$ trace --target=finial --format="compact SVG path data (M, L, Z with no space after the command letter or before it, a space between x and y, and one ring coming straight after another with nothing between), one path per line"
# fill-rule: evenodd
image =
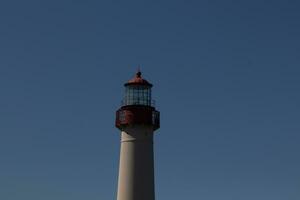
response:
M142 74L140 69L140 65L138 65L137 74L136 72L136 77L141 77L141 73Z

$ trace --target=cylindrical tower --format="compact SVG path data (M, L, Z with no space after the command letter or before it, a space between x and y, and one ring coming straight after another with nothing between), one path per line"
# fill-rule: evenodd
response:
M153 132L160 127L159 112L155 109L154 102L151 97L151 92L152 84L141 77L141 73L139 70L133 79L124 84L125 86L125 96L122 102L122 106L116 113L116 127L121 130L121 144L119 170L117 200L155 200L154 181Z

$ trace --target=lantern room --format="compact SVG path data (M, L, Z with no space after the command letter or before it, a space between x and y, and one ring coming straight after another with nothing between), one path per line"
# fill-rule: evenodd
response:
M154 102L152 99L151 92L152 84L146 80L142 78L140 70L138 71L133 79L129 80L128 82L124 84L125 88L125 94L122 103L121 108L117 110L116 115L116 119L115 126L122 130L124 128L128 126L139 125L144 125L153 127L154 130L158 129L160 125L160 116L159 112L155 108Z
M125 88L125 95L122 104L123 106L130 105L137 105L152 106L153 104L153 102L151 98L151 92L152 84L151 84L147 81L141 77L141 73L142 72L138 71L133 79L129 80L128 82L124 84Z

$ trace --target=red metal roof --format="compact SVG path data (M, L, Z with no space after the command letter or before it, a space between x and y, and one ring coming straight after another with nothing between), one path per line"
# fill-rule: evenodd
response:
M146 85L151 87L153 85L147 81L148 80L143 79L141 75L143 74L139 71L138 71L135 76L135 77L130 80L126 83L125 82L125 86L130 85Z

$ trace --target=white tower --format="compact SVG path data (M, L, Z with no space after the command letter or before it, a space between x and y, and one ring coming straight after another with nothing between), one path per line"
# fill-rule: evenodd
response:
M116 127L121 130L121 144L119 172L117 200L155 200L154 173L153 136L154 131L160 127L159 112L155 108L151 96L151 92L152 84L141 77L141 72L138 71L135 77L126 83L125 84L125 96L120 109L116 113Z

